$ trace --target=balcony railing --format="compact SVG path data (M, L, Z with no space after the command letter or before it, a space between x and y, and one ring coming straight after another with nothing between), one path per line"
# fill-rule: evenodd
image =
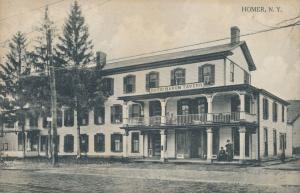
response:
M245 112L228 112L224 113L216 113L206 114L208 113L194 114L166 116L165 119L166 123L162 123L162 119L161 116L143 117L133 117L128 119L128 125L133 126L143 125L147 126L168 125L195 125L213 123L234 123L244 121L254 123L252 122L256 122L257 118L258 117L254 114L250 114Z

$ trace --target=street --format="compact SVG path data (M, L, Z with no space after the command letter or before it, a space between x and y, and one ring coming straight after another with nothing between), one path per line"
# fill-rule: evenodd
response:
M243 166L224 165L172 164L131 163L126 164L118 163L94 164L62 164L57 168L53 168L49 165L41 164L33 164L17 162L12 166L4 167L0 170L0 192L99 192L196 192L296 192L300 192L300 161L299 160L281 164L273 164L257 167L251 166L247 167Z

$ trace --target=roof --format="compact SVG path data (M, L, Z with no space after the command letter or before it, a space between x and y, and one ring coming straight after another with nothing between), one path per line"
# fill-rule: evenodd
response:
M287 109L287 117L288 123L294 123L300 116L300 100L290 100L288 101L290 104Z
M250 53L245 41L242 41L236 44L231 44L231 43L214 46L203 48L188 50L169 53L138 58L114 62L107 63L104 68L103 71L110 70L120 68L128 67L137 66L144 64L149 64L161 62L170 61L178 59L188 58L198 56L204 56L221 53L229 52L234 49L240 46L242 50L248 64L249 68L251 71L256 69L256 68Z

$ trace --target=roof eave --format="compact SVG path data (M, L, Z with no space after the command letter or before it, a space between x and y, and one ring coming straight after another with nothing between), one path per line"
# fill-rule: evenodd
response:
M251 55L248 47L245 41L243 41L241 45L240 45L244 55L249 67L249 70L252 71L256 70L256 66Z

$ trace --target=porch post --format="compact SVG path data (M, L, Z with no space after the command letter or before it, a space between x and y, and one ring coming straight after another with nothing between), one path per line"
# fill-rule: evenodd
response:
M207 161L210 162L212 161L212 150L213 146L212 148L213 144L213 132L212 128L207 128L206 132L207 130Z
M240 119L243 120L245 119L245 93L243 92L239 94L240 104Z
M161 139L161 161L164 162L165 162L166 159L165 155L166 149L166 131L165 129L161 129L160 131Z
M128 124L128 105L127 101L124 101L123 104L123 110L122 114L123 118L122 116L123 122L123 124L126 125Z
M64 126L65 122L64 124L65 120L64 122L65 118L65 111L66 107L62 106L61 110L62 112L62 127L64 127Z
M245 159L245 138L246 128L243 126L242 125L239 129L240 137L240 156L239 161L242 163Z
M208 122L212 122L213 121L212 108L212 97L213 96L210 95L206 96L207 102L207 120Z
M125 132L123 136L123 156L124 158L128 158L128 139L129 131L127 130L125 130Z
M161 107L161 124L164 125L166 124L166 99L162 99L161 101L160 99Z

